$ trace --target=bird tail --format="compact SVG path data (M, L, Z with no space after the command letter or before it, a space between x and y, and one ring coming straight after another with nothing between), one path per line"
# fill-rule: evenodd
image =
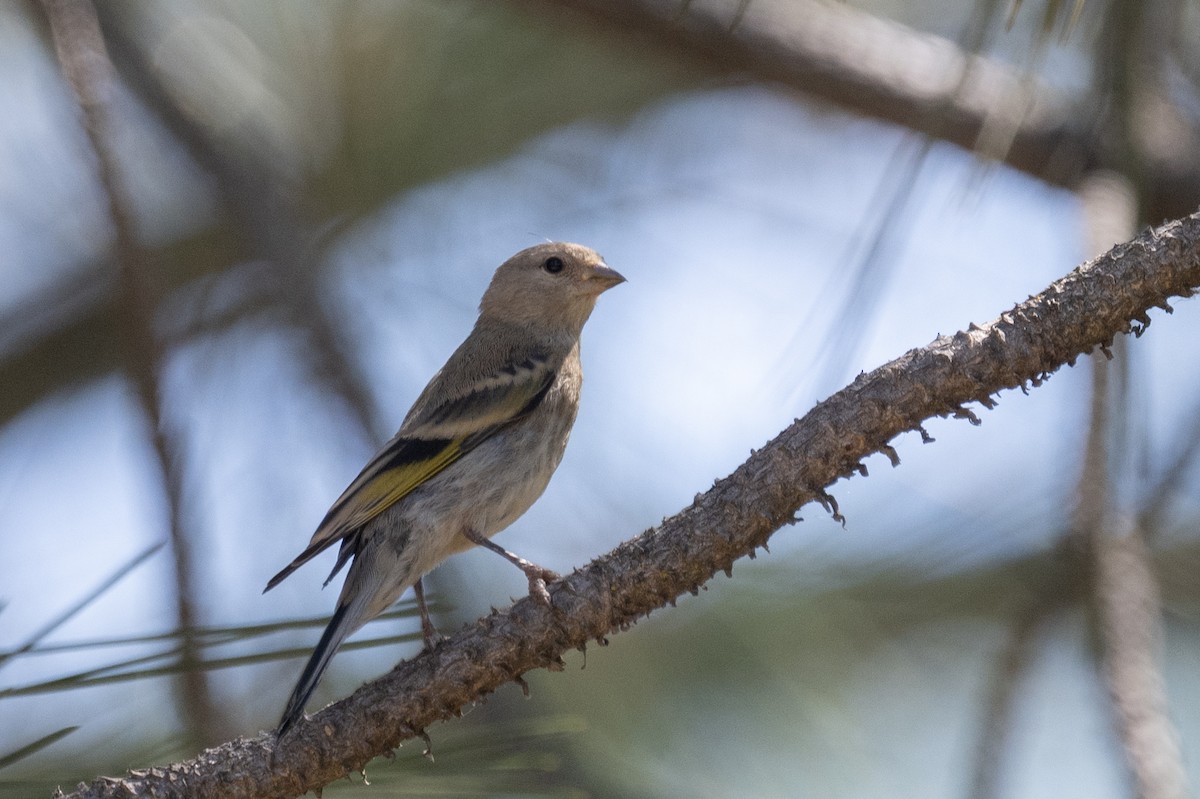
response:
M287 703L284 713L277 729L277 738L282 738L289 729L303 716L305 706L315 689L323 673L343 641L362 625L361 615L353 611L355 602L339 604L306 665Z
M282 737L303 715L305 706L333 657L345 639L396 601L401 594L415 583L420 574L414 571L410 553L401 552L390 544L386 546L359 545L352 553L353 561L339 597L336 609L292 692L277 730L277 737ZM346 559L344 551L339 557L339 565ZM373 538L377 545L382 538Z

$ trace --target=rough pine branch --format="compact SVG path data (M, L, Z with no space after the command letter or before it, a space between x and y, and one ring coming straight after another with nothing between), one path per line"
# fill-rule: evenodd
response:
M1145 233L1084 265L991 322L936 340L872 371L813 408L681 512L550 586L552 609L524 598L504 612L495 612L298 725L278 750L272 733L211 748L193 760L82 784L71 797L219 797L223 799L293 797L364 768L370 759L385 753L532 669L561 669L563 654L624 629L687 592L695 592L718 572L729 573L735 560L752 555L805 504L815 500L838 512L827 489L839 479L863 472L862 459L877 452L898 460L889 442L934 417L959 417L978 422L968 404L991 407L997 391L1039 385L1049 374L1097 346L1105 350L1117 334L1145 331L1151 309L1200 290L1200 216L1200 212Z

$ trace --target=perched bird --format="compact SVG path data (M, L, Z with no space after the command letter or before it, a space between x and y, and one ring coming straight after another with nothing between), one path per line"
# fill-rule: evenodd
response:
M411 586L418 601L426 647L431 647L435 632L425 604L421 577L449 556L477 544L495 551L523 570L533 596L549 601L545 582L558 576L513 554L488 540L522 515L544 491L562 456L577 413L582 376L579 351L580 333L600 294L625 280L593 250L575 243L544 243L521 251L499 266L482 298L475 327L419 396L397 432L334 503L303 552L269 581L264 593L323 550L339 542L339 554L326 584L350 561L349 571L332 617L288 701L276 735L282 737L299 718L320 677L343 640L391 605Z

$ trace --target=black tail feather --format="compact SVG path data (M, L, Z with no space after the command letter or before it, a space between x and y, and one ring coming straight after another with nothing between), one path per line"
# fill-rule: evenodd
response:
M358 626L351 626L352 620L347 618L350 604L339 604L306 665L287 703L284 713L277 729L277 738L282 738L286 733L304 714L304 707L314 691L323 673L342 642Z

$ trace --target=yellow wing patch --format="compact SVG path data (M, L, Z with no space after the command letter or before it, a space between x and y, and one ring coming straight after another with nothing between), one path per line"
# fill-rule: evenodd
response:
M465 437L451 439L401 439L395 448L387 448L376 463L371 464L346 490L333 506L314 535L310 545L339 538L350 530L360 527L406 496L426 481L442 471L463 455Z
M364 524L387 508L404 498L416 488L446 468L463 454L462 444L463 438L438 442L446 444L431 457L387 467L362 485L352 497L347 497L345 522L337 526L358 527Z
M451 439L430 439L396 438L374 459L336 501L318 527L305 550L269 581L265 590L269 590L318 553L374 518L460 458L471 446L467 436ZM344 564L344 559L340 557L334 573Z

